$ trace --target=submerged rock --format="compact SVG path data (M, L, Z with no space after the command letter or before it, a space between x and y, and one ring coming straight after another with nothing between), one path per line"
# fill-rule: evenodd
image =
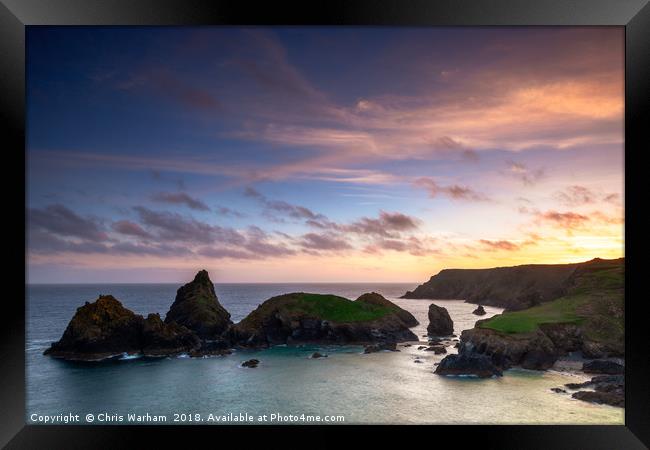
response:
M365 354L378 352L381 351L392 351L394 352L399 351L396 347L396 343L379 343L377 344L369 345L364 348L364 352Z
M486 378L494 376L501 376L502 372L498 367L494 365L490 357L485 355L465 353L456 355L449 355L442 359L435 371L436 374L441 375L470 376L475 376L481 378Z
M442 345L434 345L425 349L425 351L431 351L435 353L433 354L446 354L447 352L444 346Z
M485 315L486 313L486 312L483 307L484 306L479 305L472 313L476 315Z
M214 288L207 271L201 270L196 275L193 281L178 289L175 300L171 306L165 318L165 323L175 322L193 331L202 339L213 339L219 337L231 324L230 315L218 301Z
M329 356L326 354L322 354L318 352L314 352L310 357L311 359L326 358Z
M251 368L255 368L259 365L260 361L256 359L251 359L246 361L245 361L240 365L243 367Z
M551 388L550 390L556 393L567 393L566 390L565 390L561 388L555 387L556 388Z
M428 314L429 324L427 328L428 335L441 336L445 336L453 334L453 322L446 308L438 306L432 303L429 307Z

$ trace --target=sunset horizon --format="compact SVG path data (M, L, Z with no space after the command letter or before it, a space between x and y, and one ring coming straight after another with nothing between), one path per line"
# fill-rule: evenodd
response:
M624 30L610 27L473 28L469 29L312 28L288 27L256 28L156 29L121 27L98 29L38 27L27 31L27 277L29 283L176 283L190 280L199 269L206 269L215 283L341 283L358 282L421 283L444 269L490 268L528 264L563 264L624 257Z

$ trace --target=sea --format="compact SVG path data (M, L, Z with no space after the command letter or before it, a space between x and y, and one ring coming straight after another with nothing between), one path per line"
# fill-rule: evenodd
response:
M60 338L77 308L103 294L112 294L126 307L139 314L159 312L163 318L174 299L178 284L125 284L27 285L26 306L26 424L57 424L198 424L207 425L230 424L539 424L624 424L624 409L571 399L571 391L556 393L550 389L590 379L568 362L556 370L538 371L511 369L498 378L442 377L433 373L435 366L444 356L416 349L420 345L426 345L427 310L431 302L447 308L454 323L454 334L473 327L478 317L471 313L477 306L458 300L419 300L398 298L416 284L349 283L323 284L218 284L214 286L219 300L236 323L269 297L291 292L308 292L338 295L353 299L366 292L378 292L413 314L421 323L412 330L421 340L410 347L399 346L399 351L364 354L361 346L278 346L263 350L239 350L230 355L191 359L185 355L153 359L125 357L114 361L89 363L69 362L44 356L43 351ZM257 368L243 368L240 363L253 357L261 362ZM503 311L499 308L485 306L486 318ZM328 358L310 359L314 351L327 354ZM449 354L457 350L448 347Z

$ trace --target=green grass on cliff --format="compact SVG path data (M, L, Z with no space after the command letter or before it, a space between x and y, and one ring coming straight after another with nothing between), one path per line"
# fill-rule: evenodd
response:
M582 295L576 296L568 296L526 310L504 313L480 324L480 328L488 328L507 333L522 333L535 331L541 323L579 323L584 319L576 313L577 307L587 300L586 296Z
M612 339L617 341L623 334L623 306L624 264L604 261L595 263L582 269L575 274L574 283L565 296L549 302L525 310L509 312L499 315L480 324L479 328L487 328L506 333L521 333L532 332L542 324L549 323L572 323L581 325L585 333L599 341Z
M392 309L387 307L359 302L352 301L345 298L333 295L303 293L289 306L293 309L299 309L307 313L312 314L325 320L336 322L353 322L368 321L378 319L390 313Z

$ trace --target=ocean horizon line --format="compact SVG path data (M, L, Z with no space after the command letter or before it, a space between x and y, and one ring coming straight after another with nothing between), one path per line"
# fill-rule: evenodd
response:
M321 284L325 285L330 284L349 285L372 284L384 285L397 284L422 284L422 281L351 281L281 281L277 282L213 282L214 285L292 285L309 284L316 285ZM88 286L100 284L107 285L171 285L186 284L186 281L172 282L106 282L99 281L95 282L47 282L25 283L26 286Z

